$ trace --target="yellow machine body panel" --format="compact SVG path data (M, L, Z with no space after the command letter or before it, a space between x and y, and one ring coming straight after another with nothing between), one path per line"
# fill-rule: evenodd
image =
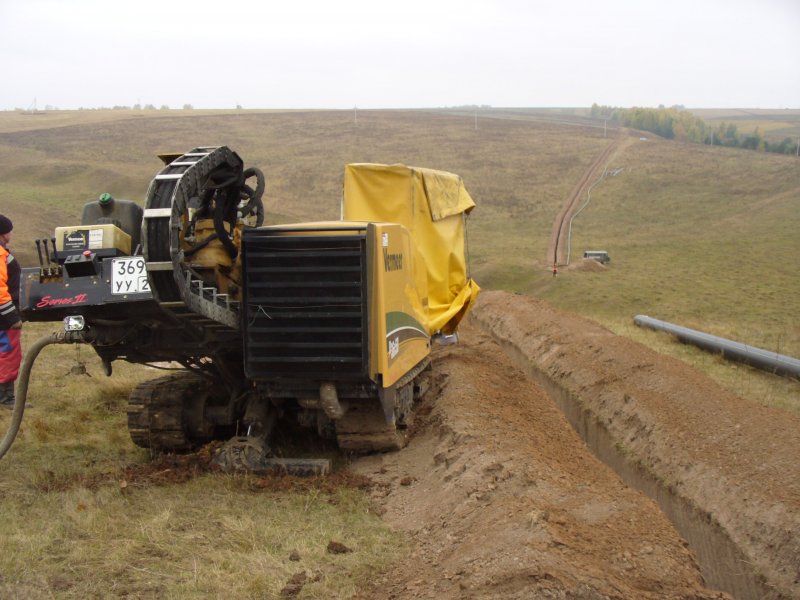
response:
M364 249L365 279L362 283L362 294L366 299L366 309L363 321L367 329L368 340L366 373L372 381L380 382L383 387L390 387L428 356L431 348L430 335L427 330L428 310L427 276L408 230L400 224L335 221L280 225L260 228L274 235L311 238L349 236L358 230L364 237Z
M478 295L479 287L469 276L466 258L465 235L465 218L475 205L459 176L447 172L401 165L351 164L345 167L342 219L397 223L404 226L410 234L418 270L426 273L428 293L428 320L423 324L430 335L438 332L452 334Z
M369 259L371 299L370 338L373 342L370 348L372 378L376 380L379 374L384 388L392 385L430 354L430 335L427 329L428 311L427 277L424 270L419 269L420 262L408 231L400 224L374 223L367 230L371 242L368 246L372 255Z

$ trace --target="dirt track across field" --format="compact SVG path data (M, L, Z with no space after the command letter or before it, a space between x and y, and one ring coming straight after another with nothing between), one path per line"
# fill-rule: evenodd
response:
M611 142L598 156L586 171L573 189L560 210L553 224L547 250L547 264L567 265L567 248L570 222L572 218L584 202L591 185L600 177L617 145L617 142Z
M570 224L573 218L586 202L591 188L603 175L613 157L623 151L632 144L635 139L628 130L622 130L627 133L624 137L610 142L584 173L563 204L553 223L547 249L546 264L551 265L565 266L574 259L576 255L570 256L569 243Z
M621 598L727 598L722 588L738 598L800 598L800 419L796 415L756 406L727 392L685 364L661 356L590 321L555 310L535 298L492 292L482 294L458 345L437 350L434 361L441 394L423 404L416 434L405 451L359 459L353 469L380 483L375 492L390 524L411 534L415 544L413 555L363 592L360 598ZM624 479L595 456L615 466ZM647 490L657 502L633 487Z

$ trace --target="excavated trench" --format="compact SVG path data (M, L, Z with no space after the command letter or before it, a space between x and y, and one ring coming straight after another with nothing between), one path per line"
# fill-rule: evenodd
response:
M695 553L703 575L709 587L727 592L741 600L755 600L769 597L772 592L761 576L750 570L747 558L714 519L713 515L699 509L673 491L668 484L658 479L636 462L635 458L626 454L605 427L595 417L584 401L576 397L529 361L514 345L496 337L498 342L523 370L543 388L561 410L595 456L615 471L627 485L644 493L656 501L661 509Z
M763 515L788 513L780 522L761 528L770 518L752 517L752 507L762 502L751 493L731 490L715 496L720 489L710 482L704 495L693 490L703 490L703 483L682 481L680 473L690 472L697 463L703 468L712 462L695 461L685 452L688 441L697 436L669 429L659 422L660 407L648 403L649 393L642 390L639 372L650 371L651 387L660 390L671 379L660 377L658 360L634 358L625 352L611 353L604 348L604 335L613 336L592 322L558 312L533 299L525 310L515 311L521 297L491 292L480 299L471 319L490 334L528 375L546 391L594 454L632 487L653 498L695 554L707 585L743 600L797 598L798 585L796 533L797 517L793 505L785 503L785 495L779 500L770 499L769 490L764 490ZM738 506L737 493L751 500L747 509ZM719 407L712 404L707 409L710 422ZM723 480L736 481L728 472L716 483L723 487ZM673 437L667 444L650 442L660 435L659 439ZM675 448L676 456L670 457L664 448ZM617 367L622 372L617 376L609 374ZM739 457L738 447L729 453ZM703 402L702 390L695 401ZM660 456L654 456L653 448L660 450ZM751 460L759 461L757 451ZM753 466L753 472L765 469Z

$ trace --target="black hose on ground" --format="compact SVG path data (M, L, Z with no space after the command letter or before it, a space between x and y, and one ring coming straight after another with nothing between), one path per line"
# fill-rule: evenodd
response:
M27 351L20 367L16 397L9 428L0 443L0 460L7 453L14 441L21 425L28 393L28 386L33 363L42 349L48 345L62 343L80 343L86 341L83 337L65 332L55 332L41 338L32 345Z

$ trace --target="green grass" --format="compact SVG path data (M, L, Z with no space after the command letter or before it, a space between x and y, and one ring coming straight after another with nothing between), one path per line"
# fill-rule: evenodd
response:
M78 486L65 490L46 491L29 484L4 489L0 522L4 552L0 556L0 593L5 597L101 598L126 596L157 598L197 598L212 597L275 598L294 574L305 571L309 577L300 598L347 598L355 592L358 586L404 549L404 541L388 530L371 510L362 493L344 489L329 493L265 492L258 489L252 476L205 475L177 485L121 488L117 481L91 488ZM329 541L338 541L354 551L346 554L327 553Z
M127 433L125 409L129 389L136 383L160 375L161 371L115 362L113 378L103 377L99 358L85 346L57 345L44 348L34 365L23 426L17 441L0 463L0 593L0 597L51 598L106 598L110 597L181 598L224 597L275 598L293 575L305 570L308 578L298 598L345 598L407 551L407 541L382 523L360 481L298 482L288 479L201 472L195 475L181 463L150 464L150 453L133 445ZM27 347L54 328L46 324L26 324L23 343ZM326 545L335 540L354 550L345 554L328 554ZM6 432L10 412L0 412L0 431ZM78 362L85 364L88 375L72 372ZM296 550L299 560L289 558Z

